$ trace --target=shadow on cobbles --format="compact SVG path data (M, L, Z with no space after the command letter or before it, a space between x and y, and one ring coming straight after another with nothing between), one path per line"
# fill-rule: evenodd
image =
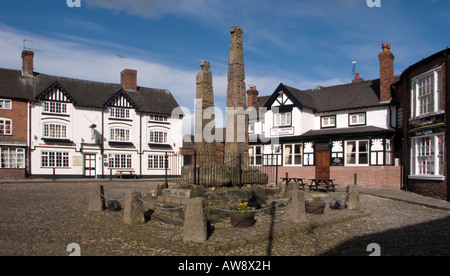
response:
M371 244L377 244L381 250L381 256L450 256L450 222L450 216L446 218L387 231L353 238L323 253L322 256L368 256L374 252L367 247Z

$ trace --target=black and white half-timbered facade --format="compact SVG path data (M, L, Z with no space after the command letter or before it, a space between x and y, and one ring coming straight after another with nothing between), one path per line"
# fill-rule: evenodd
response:
M108 177L122 171L141 177L164 176L166 168L170 169L172 174L178 174L177 170L181 171L180 165L165 162L165 155L177 155L182 144L182 113L177 111L178 116L172 117L172 112L180 107L169 90L145 88L137 86L137 71L125 69L121 75L121 84L115 84L87 81L35 73L29 74L25 78L23 72L17 71L0 69L1 79L9 84L9 89L25 94L28 99L28 124L22 127L27 129L28 136L27 175L39 177L52 177L55 173L56 177L95 177L99 178Z
M393 67L393 57L388 44L383 44L383 51L380 55L380 79L365 81L357 75L352 83L328 87L318 87L314 89L303 90L280 84L272 95L260 98L254 107L266 112L260 112L258 120L250 121L250 154L255 165L272 166L277 165L281 167L279 175L284 176L287 172L291 177L304 178L315 178L334 179L339 183L353 183L355 174L357 174L361 185L375 187L400 188L401 176L401 169L398 157L396 142L400 136L398 129L398 103L392 94L391 87L395 79L393 70L386 70L386 67ZM386 56L390 62L385 62Z

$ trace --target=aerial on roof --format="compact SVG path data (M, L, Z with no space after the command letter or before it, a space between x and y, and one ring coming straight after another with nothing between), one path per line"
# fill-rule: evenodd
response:
M64 91L75 105L83 107L104 108L111 98L120 93L124 94L132 102L136 109L140 112L164 114L171 114L173 110L179 106L177 102L169 90L138 87L136 92L126 91L121 84L116 84L88 81L35 73L34 78L24 77L20 70L0 69L0 97L33 101L39 100L40 96L47 91L55 87Z

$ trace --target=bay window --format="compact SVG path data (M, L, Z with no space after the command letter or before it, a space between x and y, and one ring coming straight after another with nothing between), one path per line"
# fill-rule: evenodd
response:
M149 143L154 144L167 144L168 142L168 133L164 131L150 131Z
M15 148L0 148L0 168L18 169L22 169L25 168L25 149Z
M110 131L110 140L116 142L129 142L130 140L130 131L129 129L119 128L111 128Z
M44 138L49 138L62 139L67 138L67 126L65 125L53 123L47 123L45 124L44 125Z
M411 177L431 177L444 178L444 134L438 134L436 135L432 135L415 138L412 138L411 145L412 149L411 154Z

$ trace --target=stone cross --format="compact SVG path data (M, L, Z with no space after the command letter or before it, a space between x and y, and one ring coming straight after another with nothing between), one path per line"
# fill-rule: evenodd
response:
M249 140L248 137L248 116L244 113L247 107L246 98L245 71L244 63L243 30L238 27L232 27L230 32L231 34L231 43L229 55L228 88L227 86L227 109L226 128L225 151L225 158L229 155L234 155L235 156L241 154L244 156L248 155Z
M198 74L196 79L197 89L197 97L195 109L195 124L194 143L197 154L197 165L203 165L214 164L217 162L216 153L215 124L214 101L213 85L212 72L209 71L210 67L210 63L207 61L202 61L201 64L202 71Z

